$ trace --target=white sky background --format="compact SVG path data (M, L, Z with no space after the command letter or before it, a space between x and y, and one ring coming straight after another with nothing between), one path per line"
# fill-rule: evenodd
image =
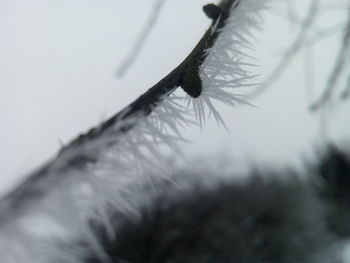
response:
M118 67L129 51L148 16L154 2L150 0L0 0L0 161L0 192L7 190L30 171L40 166L58 151L61 143L67 143L74 137L115 113L140 95L174 68L191 51L210 23L200 8L209 1L199 0L167 0L158 21L135 63L123 79L117 79L116 74ZM319 117L306 111L310 98L304 84L304 55L299 55L280 81L253 102L258 108L244 106L234 109L218 106L229 128L229 133L210 120L201 133L197 127L184 131L184 136L196 141L185 150L193 155L202 153L215 155L222 151L236 161L268 161L273 164L292 164L314 150L320 143ZM292 27L285 19L269 13L266 20L265 29L257 35L255 56L260 60L261 67L255 70L264 76L274 67L278 57L276 51L282 51L297 31L297 27ZM337 40L319 42L314 52L315 85L312 98L316 99L323 87L324 79L336 55ZM338 108L329 125L328 136L337 141L350 140L349 103ZM343 20L339 11L330 13L322 18L326 26ZM302 13L309 1L296 0Z

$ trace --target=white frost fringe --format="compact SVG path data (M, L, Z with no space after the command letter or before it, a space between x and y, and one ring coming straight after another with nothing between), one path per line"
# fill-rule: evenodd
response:
M254 77L248 73L253 60L247 53L251 48L252 30L258 28L261 22L260 12L268 1L256 0L241 0L238 6L234 7L228 20L213 48L207 51L208 55L200 70L200 74L203 84L203 91L199 98L182 97L174 94L164 98L163 102L147 117L136 118L131 121L137 124L133 129L125 134L115 134L112 127L111 132L89 142L78 150L70 149L55 160L53 166L38 187L46 194L41 197L28 201L19 211L13 212L4 203L0 203L0 263L14 263L83 262L83 257L87 252L96 254L105 262L110 262L90 228L87 222L92 219L96 220L104 226L113 240L115 234L109 218L109 213L112 209L130 217L138 217L139 206L151 195L147 192L152 191L152 180L164 176L173 181L161 162L166 160L160 148L180 152L178 141L185 141L177 127L192 124L202 126L208 116L213 115L218 122L224 125L223 121L213 104L213 100L218 100L230 106L246 103L241 96L232 92L231 88L250 86ZM79 154L99 160L96 164L84 169L77 167L66 170L63 175L59 168L73 156ZM84 240L88 247L69 247L70 242ZM116 143L113 147L106 150L109 143ZM188 100L187 106L183 99Z

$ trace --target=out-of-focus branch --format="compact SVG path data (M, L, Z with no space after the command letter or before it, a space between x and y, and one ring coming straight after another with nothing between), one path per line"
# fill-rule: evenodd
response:
M150 32L156 23L162 8L166 0L156 0L156 2L153 8L148 20L145 25L139 37L136 41L134 45L129 52L125 59L122 63L117 73L119 77L122 77L133 63L140 52L142 47L144 44Z
M321 96L311 107L312 112L318 110L329 101L332 99L334 91L336 88L338 82L346 67L346 64L349 58L350 42L350 4L347 10L349 10L348 15L348 20L344 28L344 34L341 47L340 48L336 60L335 65L329 77L325 88ZM344 90L343 94L346 92Z
M283 56L281 60L275 68L275 69L267 78L264 82L264 84L249 94L248 93L248 97L253 98L260 96L263 93L276 81L277 81L289 65L296 54L300 50L303 45L307 35L310 29L314 23L316 17L319 9L319 0L313 0L310 5L306 16L301 26L300 31L293 42Z
M266 79L262 85L247 95L252 99L259 96L265 92L273 83L279 79L299 51L304 47L308 49L312 46L320 41L339 33L343 33L342 41L333 67L330 72L322 93L320 97L315 101L313 98L310 110L315 112L321 108L337 96L337 99L346 100L350 95L350 76L346 82L345 88L339 95L334 94L336 90L340 88L340 80L347 76L348 72L344 72L349 68L350 46L350 6L348 1L340 2L324 2L317 0L312 0L307 11L302 20L296 17L292 0L287 1L287 17L276 12L276 15L287 19L292 23L300 27L300 30L295 39L289 47L278 64L272 72ZM339 24L330 26L327 29L317 28L318 17L327 12L341 9L348 8L348 13L346 17L347 21ZM308 85L312 82L312 76L308 75L310 70L306 71L306 78L307 88L312 88ZM310 61L305 60L307 64L310 65Z
M349 96L350 98L350 73L347 81L345 90L343 91L341 95L341 99L346 100L344 99L348 99Z

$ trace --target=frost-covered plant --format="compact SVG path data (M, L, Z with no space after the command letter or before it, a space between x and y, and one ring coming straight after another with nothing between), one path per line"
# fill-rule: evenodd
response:
M222 168L212 169L207 160L198 162L197 166L178 166L170 162L167 157L181 152L184 140L181 133L181 126L196 125L201 126L211 114L219 123L225 124L212 103L216 100L231 106L250 104L235 92L235 88L255 85L255 76L248 71L255 63L250 54L253 31L261 25L261 11L265 8L267 0L223 0L217 5L211 4L204 6L204 11L213 23L196 47L182 63L152 88L120 112L85 134L79 136L61 150L55 158L32 174L0 201L0 263L45 262L87 262L91 263L104 262L162 263L213 262L217 263L238 262L258 263L273 262L287 263L298 262L339 262L341 258L339 247L343 246L350 235L349 216L350 155L331 146L315 163L303 171L309 176L305 179L297 172L285 169L271 171L258 169L252 170L246 180L239 180ZM186 91L185 97L175 90L179 87Z
M125 217L136 220L141 217L141 207L152 199L158 179L176 182L162 149L173 152L181 151L180 141L185 141L179 130L179 126L194 125L202 125L206 118L212 114L220 124L224 122L211 101L216 100L232 106L243 103L247 104L242 97L232 91L233 88L254 85L252 75L248 72L253 60L249 55L251 31L259 27L261 21L260 12L265 5L265 1L255 0L223 0L217 5L210 4L204 7L205 14L213 20L210 27L193 51L179 66L157 84L120 112L90 131L78 137L62 149L54 159L32 174L21 184L0 201L0 255L2 263L23 262L82 262L92 255L100 262L111 262L110 256L96 231L105 233L108 240L118 240L119 217ZM180 86L188 95L182 96L173 92Z

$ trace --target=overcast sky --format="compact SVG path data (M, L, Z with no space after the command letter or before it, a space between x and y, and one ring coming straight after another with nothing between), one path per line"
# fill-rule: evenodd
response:
M200 9L207 1L200 0L167 0L158 21L135 63L123 79L115 77L118 67L127 54L151 11L154 0L30 0L0 0L0 118L1 122L0 137L0 192L8 188L29 172L38 167L53 156L61 146L80 133L85 131L119 110L145 91L173 69L192 49L210 23ZM314 64L315 73L313 90L305 89L305 52L297 57L281 79L253 103L258 107L243 106L234 109L217 105L229 128L229 133L210 119L202 133L196 127L183 131L184 136L196 141L187 150L190 154L223 152L232 156L232 160L267 161L275 164L293 163L314 150L320 143L320 125L319 116L308 113L307 108L309 101L316 98L334 59L338 40L327 40L317 44L314 51ZM278 56L297 31L297 27L292 27L284 17L283 6L267 14L264 30L257 33L255 42L256 52L251 54L258 59L261 66L255 72L262 74L261 81L276 64ZM328 137L338 141L349 139L349 120L350 109L349 104L338 108L329 124ZM322 17L324 24L336 24L341 20L340 11ZM302 13L308 1L300 1L298 9Z

